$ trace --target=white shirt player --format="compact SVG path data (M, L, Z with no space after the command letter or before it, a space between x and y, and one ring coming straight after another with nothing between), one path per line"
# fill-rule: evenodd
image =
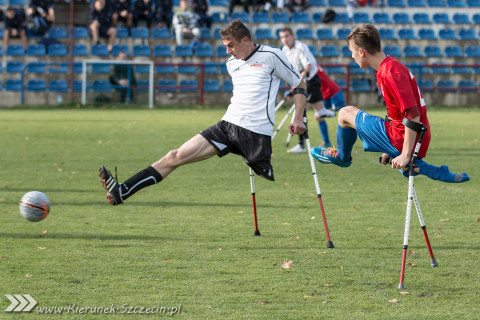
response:
M299 73L301 73L306 65L311 64L311 69L308 74L309 75L307 81L314 77L317 73L318 69L317 68L317 62L314 57L309 48L306 44L296 39L292 48L288 48L285 44L282 49L288 59Z
M233 88L233 96L230 104L222 120L229 122L254 132L270 136L273 135L273 129L275 121L275 105L278 91L281 80L285 81L289 85L295 88L300 84L301 78L281 50L267 46L262 45L258 45L252 54L246 60L231 58L226 62L227 70L232 78Z

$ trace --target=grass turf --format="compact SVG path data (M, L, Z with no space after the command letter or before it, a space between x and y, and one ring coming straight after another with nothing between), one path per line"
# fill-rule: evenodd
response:
M220 109L142 110L5 110L0 113L2 131L0 171L0 264L1 294L29 294L38 301L38 308L64 307L62 319L99 318L88 311L81 315L78 308L115 307L117 317L128 307L181 308L176 317L191 319L427 319L475 319L478 314L479 261L478 157L480 153L477 124L480 120L479 108L430 108L429 116L433 134L427 161L437 165L448 164L452 171L469 173L472 181L462 184L446 184L418 177L415 184L431 242L439 267L432 270L425 242L414 209L412 214L404 293L398 291L408 182L396 171L378 164L378 154L362 152L360 140L355 144L353 165L347 169L316 164L330 231L335 248L329 250L307 155L290 155L285 152L286 124L274 141L272 160L276 179L274 183L256 177L256 195L261 236L253 237L254 230L248 168L238 156L231 155L181 167L159 185L143 190L119 207L108 206L97 175L99 165L104 163L111 171L117 165L120 181L142 169L201 130L217 122L225 111ZM18 211L18 200L30 190L43 191L52 201L51 213L43 222L33 223L23 220ZM2 296L0 319L32 319L32 314L2 312L11 303ZM318 130L312 122L310 129L311 143L316 146L321 142ZM328 119L332 141L335 141L336 119ZM291 269L281 268L284 261L293 261ZM369 109L372 113L383 115L382 109ZM152 318L153 314L140 314L136 318ZM277 124L286 111L277 113ZM35 318L52 317L35 314Z

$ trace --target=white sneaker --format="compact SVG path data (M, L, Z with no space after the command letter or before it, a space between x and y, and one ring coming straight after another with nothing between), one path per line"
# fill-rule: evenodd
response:
M305 153L306 151L305 147L298 144L296 146L286 151L289 153L296 154L302 153Z
M316 112L316 116L321 118L328 117L333 117L335 116L335 112L325 108L322 109Z

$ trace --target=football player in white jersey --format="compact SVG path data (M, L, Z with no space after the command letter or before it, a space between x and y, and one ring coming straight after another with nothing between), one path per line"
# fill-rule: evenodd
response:
M293 97L296 108L295 117L289 127L290 134L302 134L306 131L303 119L307 95L306 84L281 50L257 44L252 41L248 28L239 20L235 20L220 31L221 37L227 51L231 56L227 63L227 69L232 78L234 89L230 104L225 114L220 122L194 136L177 149L169 151L166 155L150 166L134 175L122 183L118 183L104 166L100 166L99 173L100 179L107 193L107 198L112 205L122 204L129 197L141 189L157 183L166 177L179 166L208 159L216 155L221 157L231 152L242 156L244 160L259 176L274 181L273 169L270 163L271 155L271 140L275 119L275 104L280 82L284 81L294 88Z

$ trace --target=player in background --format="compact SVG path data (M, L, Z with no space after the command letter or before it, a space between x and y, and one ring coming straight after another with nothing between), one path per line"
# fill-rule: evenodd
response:
M352 53L352 57L361 68L370 67L376 71L377 81L386 104L387 115L385 119L371 115L353 106L348 106L341 109L338 118L337 141L337 149L331 148L312 148L311 154L321 163L347 167L351 165L352 159L351 152L357 136L362 140L364 151L377 152L383 152L382 163L386 165L391 157L391 167L402 170L405 176L408 176L407 165L409 164L417 137L417 133L401 124L404 118L414 122L422 122L428 129L423 140L416 164L415 173L423 174L435 180L454 183L466 182L471 178L465 173L451 173L447 166L437 167L426 163L423 159L426 155L431 138L431 134L426 105L413 74L400 62L384 53L381 48L381 39L378 31L372 24L365 24L353 28L347 39L348 46Z
M227 62L227 70L231 77L234 87L233 96L226 112L220 122L194 136L177 149L169 151L165 156L145 169L132 176L123 183L118 183L104 166L100 167L99 173L100 179L105 189L110 203L116 205L123 203L126 199L141 189L160 182L178 167L187 164L208 159L216 155L221 157L231 152L242 156L245 162L260 176L269 180L274 181L273 168L270 162L272 153L271 140L275 119L275 104L280 82L284 81L294 88L294 99L296 115L289 127L290 134L303 134L305 130L303 115L306 105L306 84L293 67L281 50L257 44L252 41L248 28L239 20L235 20L220 31L223 43L227 49L227 53L231 55Z

